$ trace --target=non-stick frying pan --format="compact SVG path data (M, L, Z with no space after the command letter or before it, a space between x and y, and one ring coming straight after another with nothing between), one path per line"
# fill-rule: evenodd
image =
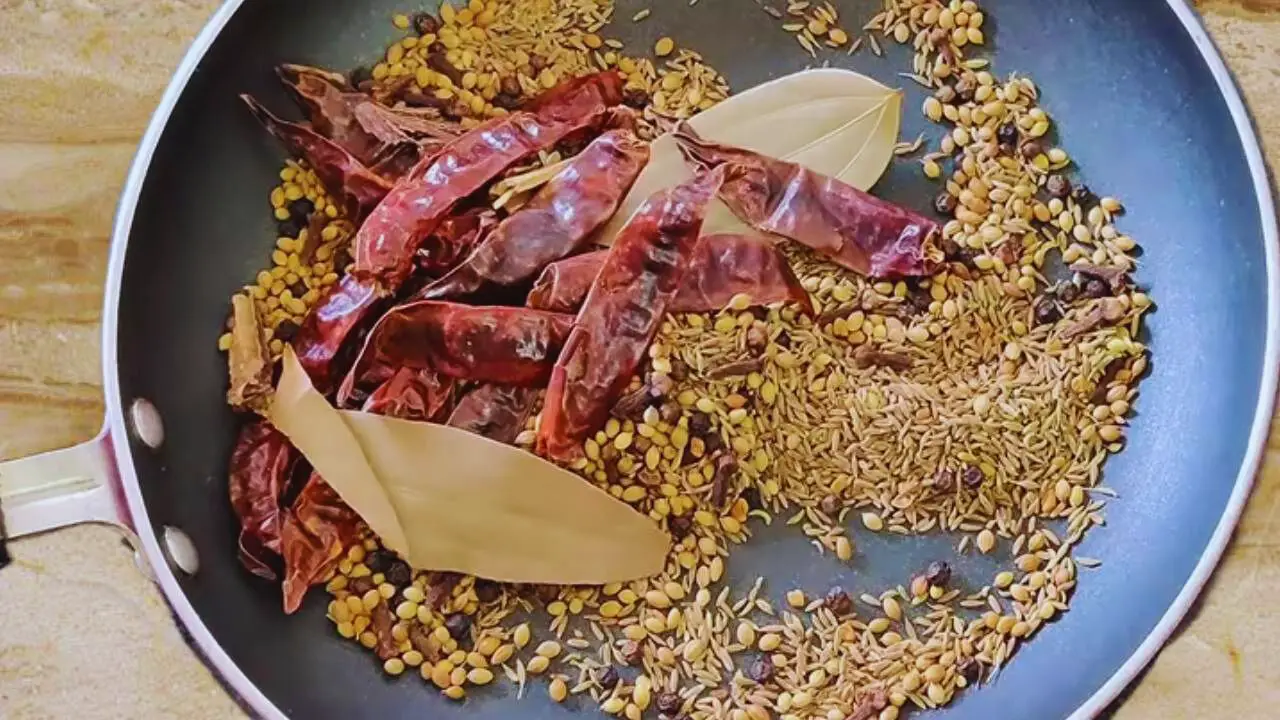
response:
M1144 382L1127 448L1106 466L1107 483L1122 495L1109 509L1107 526L1090 534L1081 552L1106 559L1100 570L1084 574L1069 613L1036 636L992 684L968 692L938 716L950 718L1053 718L1097 715L1132 680L1174 630L1224 549L1248 493L1267 431L1276 386L1280 267L1274 209L1256 137L1228 72L1190 10L1181 0L990 0L995 69L1029 73L1038 81L1062 136L1090 186L1125 200L1123 228L1145 246L1137 278L1159 303L1149 322L1152 373ZM331 633L320 592L295 617L281 615L278 587L253 579L237 565L234 522L225 490L226 460L237 422L224 404L225 360L215 347L231 294L252 277L269 252L274 232L265 201L278 167L279 153L237 100L242 91L285 105L271 68L283 60L341 68L372 59L394 34L388 19L401 5L395 0L232 0L216 14L181 65L143 140L122 198L112 248L103 326L107 413L105 434L88 445L0 467L8 491L40 480L61 482L8 499L3 515L12 535L91 519L132 527L145 561L198 649L251 712L270 717L566 718L572 709L550 705L540 692L518 703L499 687L457 706L411 677L388 680L367 653ZM669 2L644 23L619 22L610 32L641 47L666 34L699 51L739 89L803 67L807 58L774 19L746 0L703 0L694 7ZM740 579L766 573L776 586L829 586L840 569L819 559L791 534L767 534L735 554L732 573ZM874 589L955 543L940 538L861 540L863 560L838 581L847 587ZM912 162L890 170L875 192L923 208L932 193ZM908 59L891 51L885 60L864 52L837 62L896 85ZM920 90L908 82L904 138L926 129L918 113ZM873 2L844 3L847 18L874 12ZM958 570L981 577L994 567L965 559ZM616 14L624 19L644 5L625 0Z

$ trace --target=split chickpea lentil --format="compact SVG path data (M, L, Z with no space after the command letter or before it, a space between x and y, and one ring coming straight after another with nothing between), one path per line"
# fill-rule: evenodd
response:
M791 247L790 258L819 311L817 323L786 306L753 313L748 297L717 314L668 317L632 390L660 389L661 402L634 416L612 418L588 441L574 470L670 530L676 540L661 576L599 587L521 588L417 572L402 586L388 579L387 555L372 537L352 546L328 585L330 618L339 634L377 652L390 676L413 670L453 701L502 675L524 692L530 675L548 675L547 691L554 702L586 694L606 713L636 719L656 710L672 718L897 718L905 708L936 708L997 670L1044 624L1068 609L1078 568L1098 561L1072 557L1072 547L1104 518L1100 470L1107 455L1118 451L1147 360L1136 336L1151 298L1127 286L1106 299L1115 321L1068 333L1088 309L1067 306L1058 322L1039 322L1039 305L1060 287L1044 270L1050 255L1130 272L1136 243L1113 225L1122 204L1070 186L1068 152L1040 144L1053 125L1030 78L999 79L964 49L984 44L984 14L974 1L890 0L862 29L874 50L877 36L914 47L913 78L932 92L921 112L948 129L921 161L922 172L941 184L935 206L947 216L943 232L952 260L940 274L915 284L868 281ZM605 67L626 73L628 90L643 95L645 119L686 117L728 96L728 83L696 53L661 37L649 58L626 56L621 43L601 36L614 7L598 0L477 0L431 17L396 15L392 25L407 32L368 73L374 86L390 93L409 85L447 101L468 127L565 78ZM961 535L957 552L1011 550L1012 562L974 592L962 593L934 566L878 593L792 588L775 607L762 580L736 596L724 582L731 549L777 518L800 528L818 551L848 563L857 551L845 523L853 512L865 532L910 535L942 530ZM290 161L269 198L275 218L295 231L281 234L269 268L247 289L270 330L275 354L323 290L338 280L353 228L307 167ZM808 52L857 47L833 6L800 1L771 12ZM745 358L760 358L759 368L727 377L715 371ZM514 618L539 609L550 619L544 628ZM528 447L536 434L536 415L516 442ZM896 357L900 368L877 364L876 357Z

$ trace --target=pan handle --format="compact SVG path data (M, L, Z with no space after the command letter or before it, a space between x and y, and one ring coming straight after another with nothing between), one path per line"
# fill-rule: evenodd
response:
M19 537L76 524L94 522L114 525L125 531L126 536L137 548L136 537L124 500L123 491L113 458L108 435L105 428L96 438L79 445L0 463L0 540Z

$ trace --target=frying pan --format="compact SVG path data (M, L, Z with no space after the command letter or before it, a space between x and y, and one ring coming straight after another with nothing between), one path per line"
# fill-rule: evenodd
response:
M1276 387L1280 279L1275 212L1259 147L1237 90L1190 8L1179 0L992 0L986 3L996 71L1030 73L1087 183L1126 202L1122 228L1145 246L1137 278L1159 303L1147 326L1152 356L1126 449L1107 464L1105 481L1122 495L1080 550L1106 563L1083 576L1069 613L1040 632L990 685L966 692L940 718L1087 718L1103 711L1173 633L1223 551L1247 497L1268 428ZM274 233L266 202L281 156L236 100L242 91L285 106L271 68L284 60L343 69L373 59L395 34L388 20L401 7L394 0L231 0L215 14L178 69L143 139L120 203L106 283L103 338L107 415L102 435L88 444L0 466L7 497L3 512L10 536L86 521L112 522L126 528L194 646L250 712L266 717L568 718L573 706L553 706L540 691L519 703L499 686L459 707L411 677L388 680L368 653L331 633L319 591L296 616L282 616L278 588L253 579L239 567L225 477L237 421L224 404L225 360L215 347L231 295L265 262ZM670 2L644 23L619 22L609 31L634 47L649 47L662 34L699 51L739 89L802 68L808 59L772 18L744 0L703 0L694 7ZM852 572L818 558L795 535L777 531L736 552L730 573L739 583L765 573L775 588L843 586L874 591L954 546L954 538L864 538ZM933 193L912 162L893 166L875 189L882 196L923 209ZM887 57L835 54L833 62L896 84L910 58L892 48ZM907 81L903 137L927 130L918 113L921 91ZM962 558L956 572L971 579L990 577L995 560ZM878 2L843 3L846 18L870 17ZM616 16L625 19L644 6L639 0L619 1Z

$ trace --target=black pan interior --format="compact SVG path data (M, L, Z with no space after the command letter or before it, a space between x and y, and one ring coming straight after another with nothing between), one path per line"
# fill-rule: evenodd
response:
M1138 277L1160 305L1148 324L1153 357L1127 450L1107 465L1107 482L1124 496L1110 507L1108 526L1090 536L1081 553L1107 559L1101 569L1085 574L1069 614L1038 635L990 687L967 693L940 717L1064 718L1097 690L1144 639L1185 583L1220 517L1242 462L1262 375L1266 304L1264 246L1254 188L1230 113L1205 62L1165 0L995 0L986 4L997 72L1027 72L1035 78L1085 181L1099 192L1121 196L1129 209L1121 227L1146 247ZM121 300L118 351L121 399L150 398L163 414L168 440L159 453L136 452L133 457L152 522L186 529L200 550L201 572L181 586L215 638L276 706L292 717L566 717L567 710L549 704L541 688L517 705L496 688L458 708L415 677L386 680L371 655L336 636L324 616L325 593L317 590L298 616L282 616L278 589L248 576L235 562L235 529L225 491L226 459L237 422L224 405L225 364L214 344L228 310L228 298L266 262L274 237L267 198L283 155L245 112L236 94L249 91L279 110L290 108L270 69L281 61L344 67L373 60L396 34L389 17L405 7L389 0L257 0L244 4L200 64L164 133L145 183L128 246ZM738 89L804 67L807 57L775 20L743 0L667 4L641 25L625 20L648 2L620 1L615 36L643 48L661 34L700 50ZM763 569L781 590L791 581L824 588L842 571L818 559L792 536L780 535L736 556L732 575L748 580ZM871 592L955 541L947 539L862 540L866 557L838 582ZM919 116L921 89L894 75L910 65L902 51L881 60L865 51L837 62L907 89L902 137L938 132ZM911 161L894 165L875 191L923 209L934 191ZM843 16L869 18L878 2L843 2ZM992 568L973 562L975 583Z

